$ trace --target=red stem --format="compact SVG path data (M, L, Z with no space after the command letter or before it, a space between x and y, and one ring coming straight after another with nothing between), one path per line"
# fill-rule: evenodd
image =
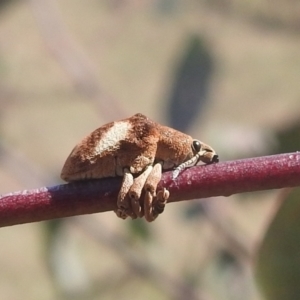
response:
M300 186L300 152L231 161L218 163L218 164L198 166L184 170L174 182L172 178L172 172L165 172L159 186L165 186L170 192L170 202L219 196L227 196L238 193ZM6 226L85 214L109 211L115 209L117 195L120 188L121 178L106 178L108 179L95 180L61 185L47 188L45 187L32 190L27 190L9 194L0 197L0 227Z

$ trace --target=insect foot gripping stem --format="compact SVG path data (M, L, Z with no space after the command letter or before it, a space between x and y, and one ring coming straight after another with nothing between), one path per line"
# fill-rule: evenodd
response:
M161 163L158 163L153 166L148 166L139 176L135 178L126 170L123 180L117 203L117 209L115 212L117 216L123 219L130 217L133 219L145 216L145 219L150 222L156 219L159 214L163 212L166 203L169 197L169 192L165 189L161 190L156 194L157 187L162 175L162 167ZM144 188L145 192L145 198L141 200L141 195ZM133 178L133 181L130 179Z
M151 222L163 211L169 197L169 192L164 188L157 192L157 187L162 175L162 170L174 170L173 178L177 177L182 170L201 161L205 163L211 163L219 161L215 151L209 146L183 133L169 127L158 124L141 114L136 114L131 117L123 120L106 124L94 131L77 144L67 159L61 173L61 178L68 182L119 176L123 176L122 185L118 195L116 212L117 216L123 219L129 217L133 219L144 216L147 221ZM145 195L141 200L143 190Z

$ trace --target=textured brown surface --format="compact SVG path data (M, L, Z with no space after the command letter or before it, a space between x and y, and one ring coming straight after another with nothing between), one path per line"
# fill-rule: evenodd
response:
M125 168L129 169L134 174L143 171L147 166L151 165L155 162L162 162L163 169L167 170L176 167L190 159L197 154L196 150L192 147L194 141L192 137L169 127L161 125L151 120L142 114L138 113L131 117L123 120L106 124L95 130L81 141L72 151L65 163L61 173L62 179L69 182L74 180L91 179L97 179L122 175ZM129 123L128 130L126 127L126 135L122 139L117 138L118 132L117 130L107 138L106 134L117 125ZM98 150L100 142L107 140L113 144L100 153ZM204 156L204 162L211 162L212 156ZM212 150L210 146L203 144L202 150ZM115 139L115 143L110 139Z

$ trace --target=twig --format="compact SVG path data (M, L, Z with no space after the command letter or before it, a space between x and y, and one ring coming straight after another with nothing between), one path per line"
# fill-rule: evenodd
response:
M173 202L217 196L227 196L238 193L300 186L300 152L285 154L231 161L210 165L197 166L183 171L176 180L172 180L172 172L165 172L158 187L165 187L171 192L169 202ZM46 188L47 187L31 190L27 190L6 195L0 197L0 227L19 224L72 216L76 215L110 211L116 208L116 201L122 178L107 178L105 179L79 182Z
M252 245L252 240L247 236L246 240L241 238L236 232L230 229L230 226L228 226L230 216L225 217L221 207L215 203L218 199L216 198L212 198L213 201L203 201L200 203L203 210L203 215L205 216L212 226L216 235L222 239L227 250L235 256L240 262L247 263L252 263L254 253L252 247L249 246Z
M57 61L69 77L79 92L91 100L96 106L96 107L103 116L111 116L107 119L116 119L121 116L125 115L121 103L111 96L104 92L97 78L95 67L94 69L95 62L92 61L81 47L79 43L77 43L72 34L67 28L61 15L57 1L49 0L40 1L38 0L30 0L31 7L43 40L49 51Z
M99 242L99 244L108 246L110 250L114 251L118 256L128 267L131 271L131 273L152 283L158 288L162 290L168 297L168 299L178 299L201 300L207 300L212 299L208 294L203 291L195 291L195 287L187 283L181 278L176 277L175 274L171 275L165 272L164 268L157 268L154 263L149 260L137 246L132 247L132 244L121 235L116 232L111 231L106 228L104 224L98 222L94 222L90 219L84 218L73 218L73 224L77 225L87 233L95 240ZM99 230L100 227L103 230Z

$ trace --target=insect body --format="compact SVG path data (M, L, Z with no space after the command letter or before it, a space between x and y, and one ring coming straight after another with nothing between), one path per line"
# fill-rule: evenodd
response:
M170 193L165 189L157 191L157 186L162 174L162 170L169 170L174 169L173 178L177 177L180 171L188 166L197 164L199 160L205 163L218 162L218 156L211 147L177 130L158 124L141 114L137 114L127 119L109 123L97 129L81 141L73 150L67 159L61 173L61 178L67 182L79 180L95 179L107 177L123 176L123 182L118 196L116 214L123 219L129 216L135 218L144 216L149 221L153 221L163 210ZM146 190L144 201L140 201L142 190Z

